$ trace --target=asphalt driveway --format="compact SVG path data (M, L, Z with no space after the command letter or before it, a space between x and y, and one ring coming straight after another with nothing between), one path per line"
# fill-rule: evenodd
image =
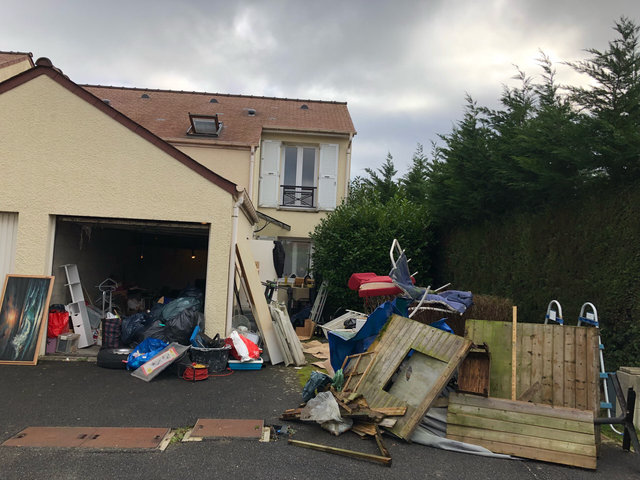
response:
M0 477L7 480L55 478L64 479L195 479L222 478L230 480L268 479L382 478L517 479L640 479L640 456L623 452L619 446L603 443L596 472L533 461L494 459L444 451L384 437L394 462L390 468L363 461L295 447L282 438L266 443L249 440L218 440L172 444L162 452L0 447ZM185 381L167 372L148 383L132 377L126 371L103 369L90 362L42 361L35 367L0 365L0 443L29 426L102 426L183 428L193 426L198 418L230 418L261 419L268 425L281 425L280 415L285 409L297 407L301 400L300 388L295 368L268 366L259 371L243 371L194 383ZM373 440L362 440L350 431L335 438L314 424L288 423L295 431L292 438L375 454L379 453Z

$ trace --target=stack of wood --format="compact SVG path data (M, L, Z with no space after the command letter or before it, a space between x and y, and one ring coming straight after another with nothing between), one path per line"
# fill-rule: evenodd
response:
M330 390L338 404L342 418L350 418L353 422L352 431L363 438L374 437L381 455L373 455L315 444L290 440L290 443L300 446L381 463L387 466L391 466L391 457L383 442L380 427L393 427L398 419L393 417L403 416L406 412L406 407L391 407L371 409L362 395L355 393L337 392L331 386ZM281 416L281 420L292 421L300 421L302 408L285 410Z

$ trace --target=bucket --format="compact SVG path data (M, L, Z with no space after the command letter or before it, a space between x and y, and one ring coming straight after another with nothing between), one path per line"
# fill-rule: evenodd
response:
M229 355L230 347L226 346L221 348L201 348L192 346L189 351L191 360L191 362L203 364L208 366L209 373L221 372L226 370Z

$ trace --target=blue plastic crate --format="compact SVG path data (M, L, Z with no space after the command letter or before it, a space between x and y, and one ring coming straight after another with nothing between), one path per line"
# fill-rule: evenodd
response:
M236 360L228 360L228 367L232 370L261 370L263 363L263 359L261 358L258 360L254 360L247 362L243 362Z

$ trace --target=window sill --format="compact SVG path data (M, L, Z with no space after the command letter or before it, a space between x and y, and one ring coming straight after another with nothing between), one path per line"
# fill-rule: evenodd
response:
M317 208L300 207L292 206L282 206L282 205L277 207L278 210L285 211L291 211L308 212L315 213L319 211Z

